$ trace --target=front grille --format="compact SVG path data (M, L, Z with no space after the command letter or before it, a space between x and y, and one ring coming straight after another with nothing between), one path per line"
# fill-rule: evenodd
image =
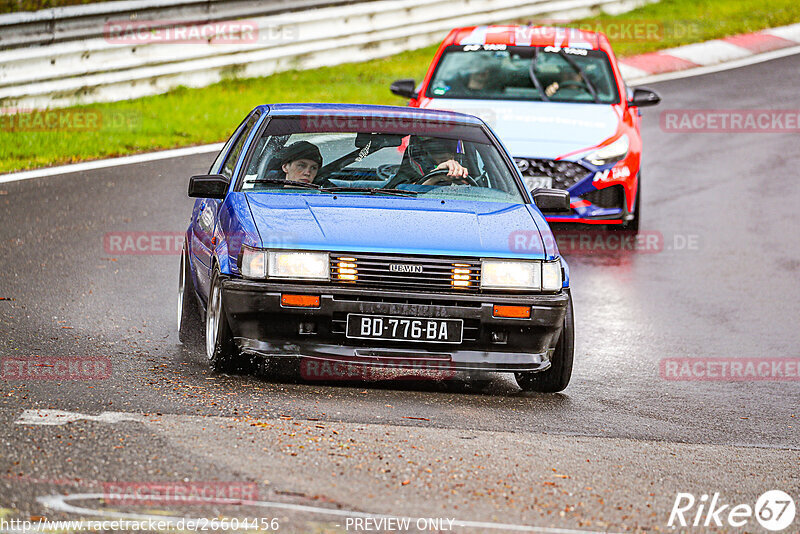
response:
M480 260L471 258L453 258L429 256L381 255L375 254L341 254L331 255L331 279L334 284L365 287L371 287L398 290L408 289L428 291L478 292L480 285Z
M624 187L621 185L612 185L612 186L590 192L580 197L590 202L594 205L603 208L622 208L624 205Z
M584 178L589 175L591 171L579 163L567 161L559 161L548 159L515 158L515 162L522 173L523 177L547 176L553 179L552 187L560 189L568 189Z

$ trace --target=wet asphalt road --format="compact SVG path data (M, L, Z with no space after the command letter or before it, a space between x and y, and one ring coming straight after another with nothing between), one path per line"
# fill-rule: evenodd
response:
M663 96L661 107L645 110L642 234L654 236L657 247L642 251L563 250L570 264L576 320L576 361L571 386L561 395L522 394L508 375L496 375L488 385L407 380L380 384L317 384L282 378L212 375L200 350L180 346L174 326L178 255L113 255L104 250L104 236L111 232L182 232L193 202L184 195L189 175L205 172L215 155L194 156L0 185L0 352L1 356L111 357L110 378L90 382L0 381L0 517L80 517L43 507L37 496L97 490L107 481L248 481L258 484L261 499L381 513L595 530L664 529L677 491L726 491L730 501L751 502L766 489L781 489L800 498L800 381L671 381L662 379L658 366L663 358L698 357L798 358L800 341L800 237L793 207L800 204L798 137L790 133L668 133L659 128L659 112L680 109L800 109L800 55L739 69L652 85ZM94 415L109 411L138 415L143 422L80 421L56 427L14 424L25 409L55 409ZM283 511L283 526L290 531L340 531L342 519ZM223 509L193 508L193 515L214 515ZM253 509L233 515L265 515Z

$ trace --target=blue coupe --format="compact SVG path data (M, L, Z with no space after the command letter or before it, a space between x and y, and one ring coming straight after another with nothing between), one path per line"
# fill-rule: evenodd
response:
M569 383L573 363L574 331L568 266L560 256L544 214L569 213L569 193L549 188L528 192L514 161L492 130L479 118L459 113L385 106L308 104L283 104L258 106L241 122L206 174L190 178L188 193L196 199L181 258L178 313L180 341L204 337L206 355L215 372L247 368L249 362L285 358L386 367L513 372L522 390L552 392L563 390Z

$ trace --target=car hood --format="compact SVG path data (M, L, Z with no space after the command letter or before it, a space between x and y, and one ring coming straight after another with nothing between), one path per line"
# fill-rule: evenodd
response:
M498 135L512 155L522 157L553 158L595 146L612 137L619 130L620 118L613 105L601 104L587 104L485 100L435 99L426 104L428 108L455 111L478 116L486 122Z
M546 228L546 223L539 213L518 204L403 198L380 196L340 195L261 193L247 193L246 197L264 247L361 252L383 252L413 254L545 258L541 236L534 218L541 218L540 225ZM524 249L519 250L520 235L526 236Z

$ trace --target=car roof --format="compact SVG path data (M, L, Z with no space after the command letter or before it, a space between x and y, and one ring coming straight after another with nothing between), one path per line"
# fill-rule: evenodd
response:
M339 116L363 116L393 118L405 118L434 119L440 121L452 121L464 125L484 126L483 120L473 116L455 112L398 106L355 104L284 103L257 106L272 116L298 116L324 114L329 114Z
M569 28L553 26L487 25L457 28L453 29L445 41L446 44L460 45L477 44L483 45L500 44L512 46L550 46L584 48L595 50L601 49L606 50L608 46L608 41L605 35L599 32L582 30L577 28Z

